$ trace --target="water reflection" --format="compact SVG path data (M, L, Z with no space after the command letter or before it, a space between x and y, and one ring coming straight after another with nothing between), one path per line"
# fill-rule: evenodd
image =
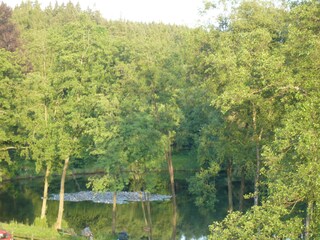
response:
M145 237L145 239L172 239L173 230L177 239L203 239L208 233L208 225L212 223L215 215L197 208L193 203L193 199L188 194L184 187L177 191L176 202L176 207L171 201L157 202L134 202L126 204L117 205L117 209L116 232L124 231L128 232L132 239L139 239ZM29 180L31 181L9 182L2 183L0 189L0 222L8 222L14 220L18 222L32 224L36 217L40 217L42 201L41 199L42 193L42 180ZM113 204L94 203L90 201L83 202L65 202L64 221L69 227L74 229L78 234L88 223L93 233L108 234L112 232L113 212ZM58 209L58 201L48 201L47 221L50 226L54 224L56 220ZM81 190L85 190L86 179L78 179L77 186L72 178L66 183L66 192L73 192L78 191L78 183L81 187ZM54 181L49 188L49 193L58 193L59 184ZM174 230L172 224L173 220L175 223Z

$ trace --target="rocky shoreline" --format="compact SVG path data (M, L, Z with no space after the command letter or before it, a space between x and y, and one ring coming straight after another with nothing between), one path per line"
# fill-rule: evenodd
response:
M76 202L87 201L91 201L97 203L112 204L113 202L113 192L100 192L84 191L80 191L82 192L72 193L65 193L64 198L65 201ZM147 194L138 192L117 192L117 204L123 204L131 202L136 202L141 201L141 195L143 201L144 201L148 200L146 198ZM171 196L169 195L153 194L149 194L149 201L166 201L171 199ZM50 194L49 199L50 200L59 200L59 194Z

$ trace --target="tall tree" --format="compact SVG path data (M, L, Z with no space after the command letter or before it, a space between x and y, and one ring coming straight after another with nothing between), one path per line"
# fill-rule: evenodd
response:
M317 90L319 86L319 81L317 71L317 67L319 63L319 34L318 23L320 4L315 2L301 4L292 8L290 12L290 19L293 23L288 29L288 36L284 49L284 53L286 57L287 69L291 76L285 80L282 87L278 91L278 99L285 105L284 115L282 121L282 127L277 129L275 142L268 144L269 148L266 152L267 163L270 168L268 172L270 191L270 196L276 204L282 204L292 207L292 212L300 211L295 207L302 202L305 206L305 227L304 231L305 239L311 239L318 238L319 219L317 218L319 197L316 186L318 179L319 131L319 95Z
M89 149L90 139L84 133L85 118L95 118L94 107L99 100L102 104L103 99L100 99L102 88L101 81L108 73L105 69L105 64L110 58L104 50L109 44L102 43L94 49L91 43L99 39L104 39L106 33L102 28L93 30L91 39L91 31L94 26L93 13L81 11L79 5L75 6L70 3L64 6L49 7L43 11L38 3L26 2L15 8L14 19L22 31L22 38L26 44L26 52L29 60L32 64L32 71L24 84L25 88L29 90L27 94L23 96L23 105L26 107L21 109L25 118L24 125L29 133L28 143L32 159L36 160L37 171L45 169L43 206L41 215L42 219L45 214L48 185L48 177L51 170L60 168L59 159L64 159L66 171L70 160L82 151L80 146L87 145L84 149ZM60 29L62 21L66 26ZM59 211L59 218L62 218L62 211ZM93 98L90 94L97 94Z
M254 192L253 196L255 205L258 205L259 195L261 160L261 149L264 141L271 137L278 116L273 107L274 100L272 96L277 80L282 75L281 68L285 62L282 57L274 54L282 43L280 33L282 32L285 22L275 23L269 21L270 16L274 16L281 20L283 11L265 3L253 2L243 2L236 10L232 16L229 27L220 32L218 37L212 48L214 50L205 57L204 61L208 69L204 69L208 74L204 86L212 91L211 97L213 105L218 109L226 116L226 120L231 119L241 125L246 131L250 133L251 141L255 146L255 157L251 160L255 165ZM247 137L244 133L243 137Z
M18 64L21 62L17 54L13 53L20 45L19 33L16 27L11 21L12 9L2 2L0 5L0 56L1 60L0 75L0 126L0 162L5 161L6 165L11 163L10 155L13 156L13 151L21 146L23 141L23 136L18 113L18 101L21 90L20 85L24 77L23 74L23 69L21 65ZM1 167L2 172L1 175L5 172L6 167Z
M20 123L18 105L18 100L22 89L21 84L24 77L21 70L22 70L21 66L16 63L17 62L16 58L13 54L9 52L4 49L0 49L1 66L0 67L0 82L1 80L0 89L0 161L6 162L2 168L1 166L1 176L6 170L6 166L11 163L11 157L15 150L22 146L23 142L23 134Z
M55 120L56 110L55 112L56 104L54 97L54 89L52 86L53 79L52 68L54 64L54 54L48 43L49 29L28 29L22 36L27 43L25 52L28 53L29 59L32 63L32 72L29 73L23 84L24 88L28 90L28 94L23 96L21 104L22 105L21 114L24 120L23 122L28 134L27 140L29 147L30 158L36 161L36 171L39 172L44 170L45 172L43 195L43 202L40 219L45 219L47 204L50 172L56 168L55 164L58 157L56 152L58 141L56 131L57 133L59 127Z
M243 215L231 214L221 223L217 223L212 226L212 238L231 239L235 236L239 239L246 239L246 236L257 234L264 238L269 238L273 236L278 238L285 237L296 238L303 233L305 239L314 239L318 237L319 222L317 217L318 211L317 204L319 200L316 184L318 180L318 158L319 132L318 125L313 123L319 122L319 99L317 89L319 84L316 65L319 64L318 41L319 30L316 26L318 21L313 21L319 17L319 3L312 2L296 4L288 13L289 19L293 24L284 29L286 34L273 40L279 45L269 53L271 57L282 60L278 62L282 68L268 68L270 81L268 85L260 87L259 93L265 100L270 99L272 103L269 107L273 116L277 121L268 141L264 141L264 150L263 154L265 183L267 184L267 194L262 202L262 206L252 208L249 212ZM265 223L257 225L256 217L260 218ZM261 216L261 212L266 211L265 217ZM303 208L304 215L300 214ZM275 221L279 223L274 225Z
M62 32L58 31L56 37L54 44L57 49L55 50L63 52L55 60L55 65L53 70L57 72L56 73L53 85L54 85L56 93L55 97L57 112L56 117L59 123L60 131L58 132L59 144L59 151L61 159L64 159L62 175L61 175L60 198L58 216L55 228L60 229L62 223L64 203L64 189L65 179L70 160L73 157L77 156L80 150L80 142L85 126L84 116L85 114L84 109L87 105L84 101L86 88L81 83L85 71L82 66L82 61L85 56L85 52L89 44L82 41L75 43L87 35L81 28L77 30L73 29L76 25L71 24L62 29ZM67 33L73 33L70 37Z
M12 12L11 8L6 5L5 3L1 2L0 7L0 48L4 48L7 50L12 52L16 50L20 45L19 32L16 27L15 24L13 24L11 20Z

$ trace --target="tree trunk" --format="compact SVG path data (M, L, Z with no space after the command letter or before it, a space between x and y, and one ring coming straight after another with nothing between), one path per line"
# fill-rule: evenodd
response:
M263 130L261 130L259 135L258 136L257 129L257 112L254 104L253 106L253 125L254 135L253 137L255 142L256 148L256 169L254 183L254 206L257 206L259 202L259 190L260 172L260 167L261 163L260 154L260 144L262 133Z
M244 208L244 201L245 185L245 169L243 166L241 169L241 183L240 188L239 205L239 211L241 211L242 212Z
M228 193L228 208L229 212L232 212L233 210L233 197L232 180L232 160L230 160L228 161L227 172L227 177Z
M259 201L259 188L260 172L260 155L259 146L257 142L256 149L256 169L254 185L254 206L257 206Z
M44 181L44 184L43 197L41 213L41 217L39 218L44 219L46 218L47 203L48 195L48 191L49 185L48 180L50 173L50 169L47 165Z
M112 222L112 233L115 234L116 232L116 206L117 202L116 204L117 198L117 194L116 190L113 194L113 207Z
M171 190L172 194L173 213L172 225L173 229L172 230L172 234L171 239L174 240L176 237L176 231L177 219L176 200L175 188L174 179L174 170L172 160L172 154L171 145L169 142L168 151L166 155L168 165L168 169L170 177Z
M41 213L40 219L45 219L46 215L47 206L48 192L49 183L48 182L48 178L50 174L50 168L47 164L46 169L46 171L44 181L43 197ZM47 128L48 122L48 112L47 107L48 106L44 105L44 112L45 124Z
M144 231L145 230L147 233L148 231L148 240L151 240L150 235L150 231L147 218L146 215L146 213L144 203L145 197L145 193L140 192L141 205L142 207L143 214L145 225Z
M81 191L81 188L78 182L74 173L74 170L72 170L72 176L75 183L79 192Z
M313 213L314 207L314 203L313 201L309 201L308 204L307 209L307 213L305 227L305 240L307 240L311 239L310 232L311 234L311 225L310 227L312 220Z
M43 197L41 213L40 219L45 219L46 217L47 204L48 194L49 183L48 180L50 173L50 168L47 164L46 169L46 171L44 181ZM45 124L47 128L48 122L48 112L47 107L48 106L44 105L44 112ZM45 67L45 63L44 61L44 65Z
M61 178L60 191L59 206L58 215L55 227L57 229L61 229L62 221L63 217L64 205L64 194L65 180L68 166L69 162L69 158L68 156L65 160L62 174Z
M150 198L150 193L146 193L147 199L146 197L147 202L147 206L148 220L149 228L150 232L149 230L150 239L152 239L152 222L151 213Z
M173 204L173 208L172 223L172 231L171 240L175 240L176 239L177 219L177 211L176 198L174 195L172 203Z

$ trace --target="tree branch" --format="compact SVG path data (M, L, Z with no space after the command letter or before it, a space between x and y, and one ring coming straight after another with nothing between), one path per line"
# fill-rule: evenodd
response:
M16 147L14 147L10 146L10 147L1 148L0 151L5 151L13 149L16 149Z
M15 149L17 149L17 147L10 146L8 147L0 148L0 151L5 151ZM19 149L26 149L29 147L19 147Z

